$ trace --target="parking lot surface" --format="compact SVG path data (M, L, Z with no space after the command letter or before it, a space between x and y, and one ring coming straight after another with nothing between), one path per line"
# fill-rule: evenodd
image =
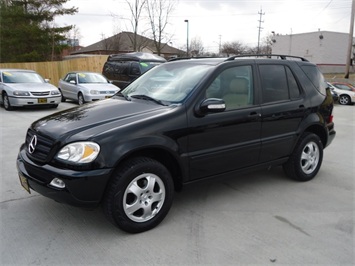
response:
M101 209L85 210L57 203L34 192L28 194L20 185L16 169L16 160L18 149L24 141L26 131L31 122L40 117L77 105L69 102L59 104L58 109L19 109L9 112L0 107L0 220L1 231L0 246L0 265L355 265L354 225L355 221L355 173L354 169L355 155L355 106L345 106L335 105L334 119L337 136L331 145L325 149L323 163L320 171L313 181L302 183L293 181L287 178L280 167L238 176L232 179L225 179L191 185L175 195L173 206L165 220L156 228L147 232L133 235L122 232L107 221Z

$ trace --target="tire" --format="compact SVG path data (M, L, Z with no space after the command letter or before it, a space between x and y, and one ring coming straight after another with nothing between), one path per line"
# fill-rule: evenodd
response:
M82 93L80 92L78 95L78 101L79 105L83 105L85 102L85 100Z
M338 101L341 105L349 105L351 102L351 100L349 96L347 95L340 95Z
M294 150L289 159L283 166L283 168L286 174L293 179L299 181L308 181L314 178L318 172L321 166L323 157L323 147L322 143L320 139L316 134L310 133L304 133L299 140L297 145Z
M131 233L137 233L149 230L157 226L165 217L169 211L173 201L174 187L172 178L170 173L164 165L157 161L146 157L137 157L127 161L116 170L108 186L103 202L103 207L105 214L110 221L124 231Z
M65 102L66 100L66 99L63 94L60 88L59 89L59 90L61 94L61 102Z
M6 93L7 92L4 92L3 97L3 101L4 109L8 111L14 110L13 109L13 108L10 103L10 101Z

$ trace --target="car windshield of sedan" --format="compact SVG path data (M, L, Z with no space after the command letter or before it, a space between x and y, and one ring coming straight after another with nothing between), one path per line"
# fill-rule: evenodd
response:
M42 83L46 82L44 80L39 74L30 72L26 72L6 71L7 72L3 72L3 82L6 83Z
M103 76L99 74L93 73L78 73L78 82L81 83L108 83L107 79Z
M181 103L194 89L211 67L210 65L192 64L181 64L177 63L173 64L166 63L155 67L140 77L119 93L128 99L132 98L149 99L155 100L155 101L167 104L172 103Z

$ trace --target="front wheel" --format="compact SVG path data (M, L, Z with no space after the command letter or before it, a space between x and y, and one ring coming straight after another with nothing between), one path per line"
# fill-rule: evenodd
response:
M82 105L86 102L85 101L83 94L80 92L78 95L78 101L79 105Z
M115 172L109 185L103 203L104 211L109 220L115 225L127 232L132 233L137 233L149 230L158 225L165 217L170 209L173 199L174 188L171 175L167 168L159 162L153 159L145 157L138 157L127 161Z
M3 97L3 103L5 110L9 111L13 110L13 107L12 107L8 96L6 92L4 92Z
M316 134L310 133L305 133L300 139L289 159L283 166L285 173L290 177L298 181L308 181L314 178L318 172L322 163L323 155L323 147L322 143L320 139Z

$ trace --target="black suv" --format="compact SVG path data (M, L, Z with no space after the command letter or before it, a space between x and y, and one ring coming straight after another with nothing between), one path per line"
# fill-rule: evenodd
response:
M117 86L121 89L125 88L128 85L134 80L141 75L152 68L162 63L166 63L166 59L155 54L138 52L132 52L134 53L119 54L109 55L103 67L102 73L107 79L111 80L113 84Z
M322 163L323 151L335 137L334 125L332 121L333 100L324 78L315 65L302 58L270 55L266 58L246 56L242 57L179 60L161 64L140 77L110 99L87 104L51 115L34 122L28 130L25 143L20 148L17 165L21 183L28 192L32 189L57 201L85 207L92 207L102 203L106 216L116 225L127 232L140 232L151 229L160 223L167 214L172 204L174 192L185 184L209 178L236 177L242 171L282 165L287 175L296 180L305 181L312 179L317 173Z

